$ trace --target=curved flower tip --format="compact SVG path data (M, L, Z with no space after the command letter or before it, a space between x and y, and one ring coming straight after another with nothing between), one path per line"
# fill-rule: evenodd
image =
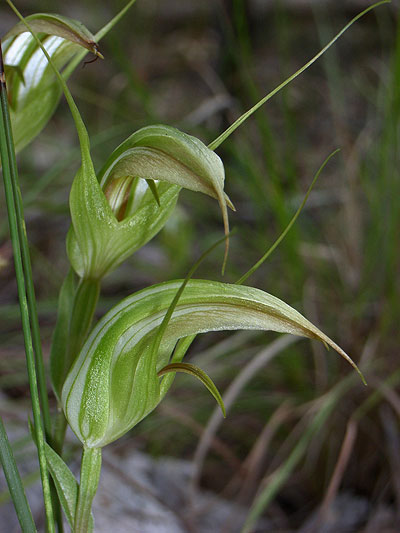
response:
M63 39L77 44L85 48L100 58L105 59L100 52L94 36L81 22L58 14L38 13L24 18L34 32L57 36ZM5 36L3 40L5 40L29 31L23 22L18 22Z

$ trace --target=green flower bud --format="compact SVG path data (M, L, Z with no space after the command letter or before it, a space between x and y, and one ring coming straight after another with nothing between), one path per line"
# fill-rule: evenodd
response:
M248 287L200 280L192 280L188 282L167 324L157 350L156 335L173 299L182 285L182 281L177 280L150 287L125 299L104 316L93 330L72 367L63 386L62 401L64 411L70 425L77 436L86 447L101 447L117 439L133 427L151 412L165 395L173 380L174 374L162 375L166 372L182 369L182 359L186 350L176 349L171 360L171 355L178 340L188 336L209 331L245 329L273 330L317 339L331 346L355 367L352 361L343 350L295 310L280 300L260 290ZM191 371L189 364L183 371Z
M11 119L16 150L19 151L38 135L53 114L61 96L62 90L54 75L51 67L33 37L22 23L18 23L15 27L10 30L2 40L4 60L7 80ZM61 70L76 54L83 47L101 57L93 36L80 22L59 15L41 14L36 14L25 18L32 29L44 35L42 42L57 68Z
M227 206L233 207L223 190L224 182L224 167L219 157L199 140L169 126L158 125L143 128L132 135L113 152L97 178L93 171L81 169L75 178L71 189L70 204L72 227L67 240L67 251L71 264L80 277L99 279L115 268L128 257L152 238L165 224L175 205L181 187L209 195L218 199L223 215L225 231L228 232Z

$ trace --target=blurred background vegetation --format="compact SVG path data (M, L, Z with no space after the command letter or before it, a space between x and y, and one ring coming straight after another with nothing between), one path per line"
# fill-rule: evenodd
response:
M196 276L234 282L262 255L288 224L321 162L336 148L341 149L322 174L295 226L269 260L246 282L278 296L303 313L346 350L365 372L369 387L364 387L346 363L321 345L251 332L198 336L189 356L210 374L223 392L234 382L228 418L220 426L211 396L189 378L179 375L165 402L129 435L136 447L154 455L171 455L196 461L196 482L247 506L254 514L266 513L279 530L299 530L317 508L322 521L337 493L361 497L369 504L360 531L398 531L400 527L400 399L399 395L400 297L400 178L399 174L400 64L399 2L395 1L373 11L351 28L321 60L265 105L217 150L226 165L226 190L238 210L230 215L231 226L235 228L226 275L221 277L222 249L207 259ZM310 59L347 21L370 2L358 0L328 1L294 0L140 0L99 46L105 58L77 69L69 84L91 135L95 163L99 169L109 153L133 131L152 122L174 125L208 143L254 103ZM32 256L44 347L47 354L56 315L57 294L68 267L65 251L65 236L69 225L68 192L79 163L78 140L64 100L44 132L19 155L21 183ZM185 191L168 226L149 244L105 280L100 314L124 296L153 283L184 276L198 255L223 234L218 204L208 197ZM2 415L13 422L25 417L29 397L13 267L3 194L0 198L0 290ZM34 4L18 1L22 13L57 12L80 20L95 33L125 4L121 0L74 2L37 0ZM3 3L0 9L0 34L4 34L17 21Z

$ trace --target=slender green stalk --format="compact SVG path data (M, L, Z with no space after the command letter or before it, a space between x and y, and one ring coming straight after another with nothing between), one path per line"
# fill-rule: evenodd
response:
M0 416L0 459L12 499L13 500L17 516L23 533L36 533L36 528L29 505L27 500L22 482L13 454L2 420Z
M391 0L383 0L370 6L361 12L356 16L336 34L334 38L324 47L309 61L269 93L246 112L242 115L221 134L207 146L212 150L215 150L228 137L257 110L282 89L302 73L323 55L354 23L370 11L375 8L381 5L386 4L391 2Z
M92 502L97 490L100 476L101 466L101 448L88 448L84 447L82 454L81 471L78 498L75 516L75 522L74 533L87 533L89 530Z
M243 284L265 261L272 253L277 247L287 234L297 219L305 204L319 176L324 168L328 162L334 155L340 151L340 149L337 149L329 155L322 164L315 175L312 182L307 191L301 204L287 226L274 243L260 259L238 280L235 283L239 285Z
M28 240L25 225L21 193L19 183L17 166L7 97L2 100L2 108L4 125L6 132L11 180L12 185L19 240L21 249L23 269L24 271L29 315L31 327L33 345L35 356L39 393L42 411L45 432L47 439L51 439L51 421L47 390L46 374L44 365L36 300L32 272ZM3 87L6 95L6 86Z
M126 13L133 5L136 1L137 0L131 0L125 5L126 6L119 11L111 20L101 29L95 34L95 37L96 41L100 41L117 23L121 20Z
M29 380L33 414L43 492L47 525L49 533L54 533L54 525L49 482L44 446L44 439L37 382L35 360L34 356L27 299L17 218L15 210L15 201L12 182L12 173L13 167L10 161L10 153L13 149L12 136L10 125L6 115L8 107L3 61L0 42L0 88L1 110L0 145L5 193L10 231L13 249L17 285L20 305L28 374Z

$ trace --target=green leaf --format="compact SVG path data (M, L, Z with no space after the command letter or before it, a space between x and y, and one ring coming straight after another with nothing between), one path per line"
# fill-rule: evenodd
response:
M74 527L76 507L77 505L79 490L79 485L73 474L67 465L59 455L52 449L48 443L45 443L45 453L48 469L54 482L58 497L63 509L68 522L72 528ZM32 423L29 420L29 428L34 442L36 442L34 430ZM93 527L94 521L92 516L91 520L90 531L93 531Z
M58 496L68 522L72 528L74 526L76 505L78 500L79 487L78 483L69 468L60 456L46 443L46 456L48 467L56 488ZM93 516L91 516L89 531L93 531L93 525L94 523Z
M61 88L54 75L53 71L32 35L28 34L26 28L21 21L6 35L3 41L4 61L10 76L9 97L11 105L11 118L16 149L18 151L28 144L43 128L55 110L61 95ZM32 27L42 35L42 41L57 68L62 70L83 46L99 56L93 35L79 22L56 15L38 14L26 18ZM20 75L14 75L18 71Z
M57 320L53 335L50 357L50 376L53 388L58 401L60 402L62 386L66 376L66 368L65 370L69 335L69 325L74 299L76 288L76 282L74 273L71 268L63 283L59 295Z
M25 493L22 481L17 467L12 449L8 439L6 431L1 416L0 419L0 460L10 493L22 531L25 533L36 533L36 528L28 502Z
M81 280L77 285L74 272L71 268L61 287L58 303L58 312L57 321L53 336L50 357L50 375L53 388L58 401L60 402L62 386L74 360L90 330L94 313L97 303L100 290L99 282L95 280Z
M45 450L48 467L56 488L59 499L69 524L73 526L75 518L75 510L78 497L79 485L71 471L60 456L46 443L46 448Z
M181 338L209 331L247 329L270 330L298 335L320 340L332 347L357 369L355 364L343 350L299 313L277 298L255 288L198 280L189 280L163 333L160 349L156 353L153 349L154 339L171 303L182 286L183 280L177 280L150 287L125 299L106 314L93 330L73 366L65 382L62 394L63 408L69 423L80 440L88 447L100 447L118 438L135 425L157 406L166 390L161 388L157 373L168 364L176 342Z
M224 417L226 417L226 412L223 400L216 386L209 376L202 370L198 367L192 364L188 363L171 363L166 366L156 374L160 377L169 373L183 372L193 376L201 381L213 396L219 405L222 411Z

